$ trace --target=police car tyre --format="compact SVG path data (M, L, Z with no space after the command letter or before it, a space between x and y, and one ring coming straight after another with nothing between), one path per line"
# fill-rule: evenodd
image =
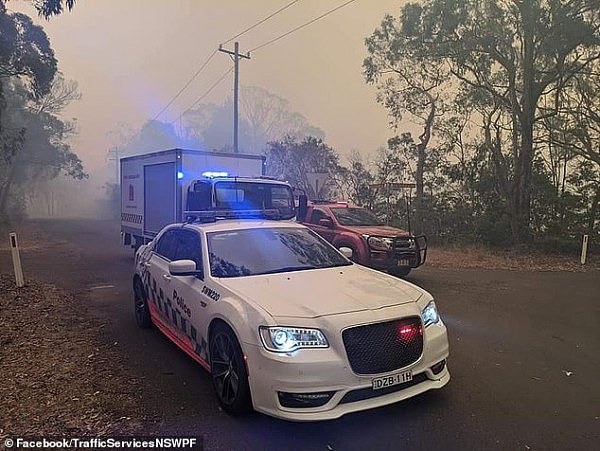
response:
M137 325L142 328L150 328L152 324L146 295L142 284L140 280L136 279L134 283L134 300L135 316Z
M392 275L393 275L397 277L402 277L406 276L411 272L411 268L405 267L398 267L396 268L391 268L387 271Z
M249 412L252 407L247 371L241 348L233 331L226 324L218 323L211 334L209 346L212 383L220 405L227 413L234 415L241 415Z

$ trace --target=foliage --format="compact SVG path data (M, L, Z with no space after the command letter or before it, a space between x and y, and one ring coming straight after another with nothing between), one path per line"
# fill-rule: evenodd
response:
M47 19L53 16L58 15L65 11L65 9L71 10L74 6L76 0L34 0L34 5L38 11L41 16Z
M375 177L371 173L368 166L363 161L359 152L353 152L349 160L349 168L343 168L343 191L346 193L349 200L358 205L373 209L376 199L376 194L373 187Z
M368 56L363 63L366 81L376 85L378 90L377 100L387 108L391 117L391 124L396 131L401 120L407 119L421 129L417 142L413 147L416 165L413 175L416 184L415 201L415 228L418 234L424 229L424 197L425 169L429 152L429 147L436 119L443 114L444 106L443 96L448 97L448 73L444 65L421 51L419 42L415 41L416 25L420 9L408 4L403 10L401 19L398 23L390 15L386 15L380 26L366 41ZM397 136L390 141L391 149L405 138Z
M308 137L299 142L294 137L287 137L283 140L268 143L267 152L267 174L287 181L295 187L305 191L310 199L327 198L335 188L343 170L339 163L339 159L335 151L320 139L313 137ZM328 175L327 183L319 193L315 193L314 188L309 184L308 173L324 173Z
M3 86L6 80L11 77L20 77L28 83L29 94L37 99L48 93L57 68L57 62L47 37L42 28L34 24L28 16L20 13L6 13L4 3L0 3L0 96L3 95Z
M324 139L323 131L311 125L306 118L299 113L291 110L288 101L263 88L254 86L245 86L240 88L239 105L239 128L238 132L239 146L242 153L263 153L268 142L281 140L288 136L300 140L310 136ZM228 98L222 105L208 104L200 105L184 114L182 118L184 136L199 142L204 148L228 151L232 150L233 108L232 98Z
M149 120L142 125L139 131L135 132L128 131L128 136L121 136L118 146L118 156L120 157L176 148L199 148L199 144L197 140L192 137L183 138L178 134L174 125L156 120Z
M0 216L7 217L9 211L21 211L24 198L23 188L42 181L51 179L62 173L77 180L87 177L80 160L71 150L66 140L75 132L75 124L59 119L55 114L50 102L44 97L35 101L30 99L29 92L19 80L13 78L6 86L6 97L5 114L3 118L3 130L5 135L10 135L12 130L20 130L20 140L4 153L4 158L0 164ZM62 78L57 77L57 86L60 92L63 86ZM52 86L47 97L57 96ZM76 89L74 97L78 96Z
M31 0L31 2L37 11L40 16L46 19L50 19L53 15L54 16L58 15L67 10L71 11L75 4L76 0ZM0 8L5 8L5 4L10 0L0 0Z
M387 68L393 73L398 73L397 65L422 68L421 75L437 74L441 67L448 69L459 91L453 96L449 96L456 110L459 105L472 106L471 119L479 124L470 138L489 156L498 193L510 225L511 241L516 244L526 241L531 233L530 224L534 178L534 161L543 148L535 144L543 119L556 114L553 101L559 98L571 79L582 73L599 58L598 47L600 43L598 2L586 0L561 1L557 0L426 0L421 4L407 4L398 20L386 15L381 26L366 43L370 57L365 62L367 81ZM407 107L406 94L402 92L386 100L393 111ZM413 96L417 105L424 105L421 92L415 91ZM400 71L401 80L407 77Z

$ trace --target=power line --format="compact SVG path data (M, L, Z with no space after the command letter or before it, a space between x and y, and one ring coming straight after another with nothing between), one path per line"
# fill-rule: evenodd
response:
M209 63L218 51L216 48L210 55L207 59L202 65L188 81L177 93L155 116L152 120L155 120L165 111L170 107L173 103L187 88L197 77Z
M163 114L173 103L189 86L198 76L212 59L218 50L216 48L207 59L191 78L188 81L155 116L152 120L155 120ZM285 10L292 6L300 0L294 0L281 8L275 11L263 19L234 36L220 45L224 45L241 36L265 22Z
M357 0L349 0L344 3L311 20L285 33L262 44L250 50L249 53L251 53L257 50L265 47L299 30L308 26L317 21L338 10L356 1Z
M357 0L349 0L307 22L297 27L250 50L248 54L272 44L310 25L356 1ZM203 70L217 53L218 49L215 49L203 64L188 81L158 114L152 120L156 120L187 88L191 83ZM268 16L229 39L222 44L226 44L260 25L281 12L292 6L300 0L294 0ZM194 107L216 87L235 67L231 67L228 71L221 76L212 86L189 107L180 114L179 119Z
M194 102L194 103L180 114L179 119L181 119L183 115L192 109L226 78L226 76L232 72L234 68L234 66L232 66L216 80L210 88L197 99Z
M221 44L225 45L237 38L243 35L265 22L281 12L287 9L292 6L300 0L294 0L283 7L272 13L268 16L251 26L247 28L241 32Z

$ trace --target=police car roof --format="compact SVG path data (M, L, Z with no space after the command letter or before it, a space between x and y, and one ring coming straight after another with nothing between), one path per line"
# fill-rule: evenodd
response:
M296 229L300 228L305 229L306 227L298 223L291 221L256 219L224 219L213 222L203 223L185 223L173 224L170 228L182 227L207 232L216 232L264 228L285 228Z

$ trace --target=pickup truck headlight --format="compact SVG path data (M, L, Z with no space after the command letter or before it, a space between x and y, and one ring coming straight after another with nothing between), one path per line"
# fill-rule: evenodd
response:
M421 314L424 325L426 327L432 324L438 323L440 321L440 317L437 310L436 305L434 301L430 301L426 307L422 310Z
M370 248L376 250L382 250L386 251L393 248L393 239L391 238L376 236L372 236L367 239L367 242Z
M291 352L301 348L328 348L328 343L323 333L317 329L288 327L278 327L280 326L270 327L260 326L259 331L262 342L267 350L275 352Z

